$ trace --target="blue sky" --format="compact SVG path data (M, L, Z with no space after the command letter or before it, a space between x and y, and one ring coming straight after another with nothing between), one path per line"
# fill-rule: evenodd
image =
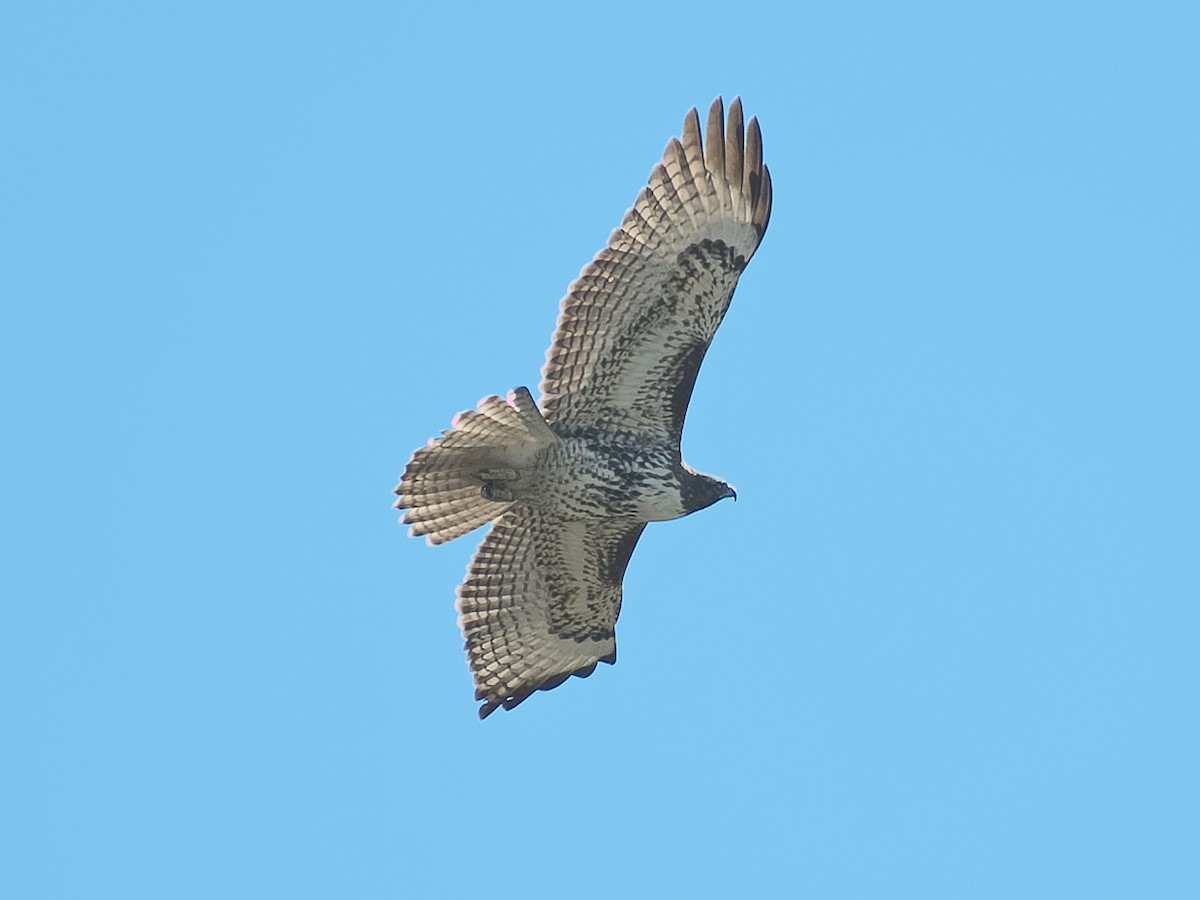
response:
M1182 897L1200 895L1199 437L1200 17L1189 4L621 4L418 8L395 4L208 4L17 4L0 30L0 87L7 136L0 144L0 351L5 429L0 895L25 898L798 896L828 898ZM410 452L484 395L536 383L560 296L619 220L688 108L721 93L760 117L776 195L771 227L704 365L683 441L688 461L737 485L740 499L647 531L628 570L618 664L478 723L452 604L477 535L431 550L397 525L389 491Z

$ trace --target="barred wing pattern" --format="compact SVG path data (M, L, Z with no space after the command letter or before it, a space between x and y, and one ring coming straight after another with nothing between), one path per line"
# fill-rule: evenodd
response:
M762 161L761 132L754 117L744 129L741 99L733 99L726 122L720 97L710 107L704 141L695 108L685 117L682 138L670 140L660 163L604 249L583 270L562 301L558 323L543 371L541 409L561 433L573 426L616 426L664 433L678 441L700 364L726 311L740 275L766 231L771 207L771 175Z
M483 719L500 707L511 709L537 690L555 687L572 675L588 676L599 662L616 662L615 624L620 612L624 571L646 523L616 511L641 508L634 503L590 509L585 519L570 501L553 506L521 500L519 470L533 458L561 468L548 471L562 495L599 481L615 500L639 500L649 484L672 485L680 494L671 514L686 514L728 495L725 483L686 468L677 449L698 371L743 271L767 229L772 199L770 172L762 162L761 134L755 118L744 124L741 101L734 98L727 115L719 97L709 111L703 141L698 112L692 109L618 229L567 290L542 375L541 419L528 392L516 391L508 401L487 397L477 412L458 417L450 431L415 453L396 492L415 531L446 541L498 515L473 557L458 593L459 618ZM587 450L554 460L538 448L555 443ZM639 469L629 465L639 458L638 447L668 448Z
M485 701L479 712L481 720L501 706L511 710L536 690L554 688L572 675L587 677L601 661L612 664L616 660L615 623L620 611L624 571L645 525L619 520L590 523L550 519L530 510L512 510L498 518L472 558L466 578L458 590L459 621L476 687L476 699Z

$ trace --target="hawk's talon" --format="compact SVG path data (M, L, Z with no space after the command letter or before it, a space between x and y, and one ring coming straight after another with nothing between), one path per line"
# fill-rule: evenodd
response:
M504 502L514 500L512 490L506 487L497 485L491 481L485 481L482 486L480 492L481 497L486 500Z

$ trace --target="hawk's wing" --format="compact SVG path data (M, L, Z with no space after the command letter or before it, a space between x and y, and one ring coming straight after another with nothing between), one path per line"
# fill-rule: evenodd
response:
M497 519L471 560L466 578L458 590L459 623L465 637L468 659L474 678L481 720L500 706L510 710L536 690L554 688L572 675L589 676L599 661L615 663L616 653L614 626L620 611L623 574L644 525L619 521L588 523L550 519L528 509L510 511Z
M685 117L682 139L672 139L623 223L567 291L543 371L541 408L547 419L557 425L598 425L656 430L678 439L700 364L729 304L739 276L761 240L767 226L771 205L771 176L762 162L761 133L754 117L744 130L740 98L732 101L726 125L720 97L709 110L705 141L701 141L699 118L695 108Z

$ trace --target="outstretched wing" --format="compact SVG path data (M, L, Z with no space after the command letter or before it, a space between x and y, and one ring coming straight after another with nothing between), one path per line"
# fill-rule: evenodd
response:
M512 510L497 519L471 560L466 578L458 590L459 621L476 687L476 699L485 701L479 712L481 720L501 706L511 710L535 691L556 687L572 675L589 676L599 662L616 662L615 623L620 612L623 575L644 525L619 521L588 523L550 519L528 509Z
M567 291L543 371L541 408L547 419L559 427L600 425L655 430L678 439L700 364L727 309L739 276L766 232L771 206L771 179L762 161L761 133L754 117L744 129L740 98L733 99L726 124L719 97L709 110L705 140L701 141L699 117L694 107L684 120L682 139L672 139L622 224Z

